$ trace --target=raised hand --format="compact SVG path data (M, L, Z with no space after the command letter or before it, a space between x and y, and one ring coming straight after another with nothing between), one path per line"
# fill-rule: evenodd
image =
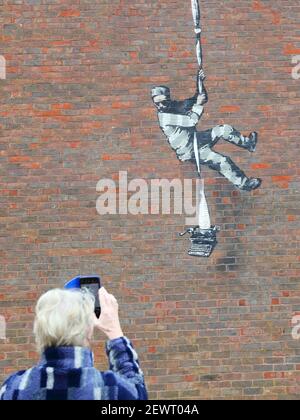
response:
M197 100L197 104L199 105L203 105L207 103L208 102L208 98L206 93L202 93L204 94L199 94Z
M200 69L198 72L198 78L202 81L204 81L206 77L203 69Z
M101 314L99 319L95 318L95 327L104 333L111 340L122 337L123 333L120 324L118 312L118 303L116 299L113 295L108 293L104 287L99 290L99 297L101 309Z

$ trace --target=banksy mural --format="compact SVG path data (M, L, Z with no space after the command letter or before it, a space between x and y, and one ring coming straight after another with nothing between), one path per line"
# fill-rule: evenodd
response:
M205 105L208 101L208 96L205 86L205 74L203 68L203 60L201 40L200 13L199 0L192 0L192 8L196 38L196 52L199 69L197 75L196 91L193 97L180 101L173 100L170 89L166 86L155 86L151 92L153 102L157 110L159 125L178 159L183 162L188 161L196 165L201 178L201 165L205 165L218 172L236 187L244 191L253 191L261 186L261 179L248 177L233 161L230 157L220 154L212 148L222 139L252 153L255 152L258 139L258 134L254 131L245 136L229 124L218 125L205 131L198 131L196 127L203 115ZM187 229L181 236L187 233L191 234L190 240L192 244L188 255L209 257L218 241L216 237L218 229L216 226L211 226L208 208L204 191L204 181L200 193L199 226Z

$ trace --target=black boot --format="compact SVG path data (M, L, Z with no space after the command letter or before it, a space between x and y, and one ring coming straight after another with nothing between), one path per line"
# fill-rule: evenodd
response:
M258 141L258 133L256 132L251 132L249 136L249 145L248 143L247 148L251 153L255 152L257 143Z
M247 191L251 191L256 189L260 187L262 183L262 180L259 178L249 178L244 184L241 188L242 190Z

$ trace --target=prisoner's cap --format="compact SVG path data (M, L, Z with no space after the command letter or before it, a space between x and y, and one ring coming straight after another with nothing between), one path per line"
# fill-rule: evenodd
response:
M156 97L157 96L166 96L169 100L170 96L170 89L168 87L162 86L157 86L152 89L152 98Z

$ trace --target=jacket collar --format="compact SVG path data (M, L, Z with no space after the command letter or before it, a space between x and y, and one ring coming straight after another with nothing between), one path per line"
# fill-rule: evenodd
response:
M60 368L65 369L93 367L94 365L94 356L92 352L89 348L74 346L76 347L55 347L47 348L42 355L39 365L47 365L47 367Z

